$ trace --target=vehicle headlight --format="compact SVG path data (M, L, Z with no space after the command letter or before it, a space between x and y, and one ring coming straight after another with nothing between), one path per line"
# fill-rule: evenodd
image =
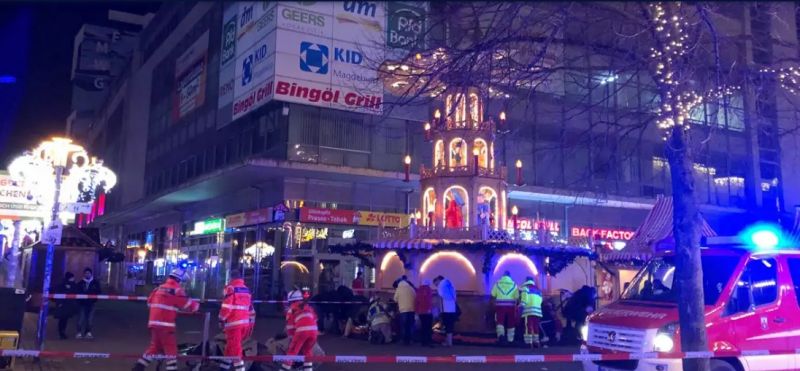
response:
M658 352L671 352L674 348L674 338L678 327L678 323L671 323L658 330L653 342L654 350Z
M666 333L658 333L654 339L654 350L660 352L665 352L667 353L672 351L674 347L674 342L672 336Z
M588 336L589 330L588 325L583 325L580 330L580 334L583 341L588 341Z

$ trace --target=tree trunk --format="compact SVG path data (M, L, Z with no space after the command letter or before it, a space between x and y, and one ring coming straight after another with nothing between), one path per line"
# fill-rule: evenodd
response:
M704 317L704 296L702 282L702 270L700 248L700 231L701 221L694 193L693 160L687 133L679 126L674 126L666 150L670 167L673 198L673 230L675 242L676 264L673 287L678 289L678 304L681 351L708 351ZM709 359L683 359L683 365L685 370L708 371L709 367Z
M8 255L2 258L7 259L5 262L6 268L4 274L4 287L17 288L17 273L19 265L20 251L19 252L21 229L21 221L18 220L13 223L14 232L10 246L10 251Z

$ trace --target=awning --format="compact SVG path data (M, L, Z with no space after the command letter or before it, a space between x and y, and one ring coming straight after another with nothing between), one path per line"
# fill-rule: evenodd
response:
M622 250L600 254L600 260L606 262L639 260L644 261L648 260L652 256L655 251L660 250L659 245L669 245L674 244L673 238L673 203L671 197L659 196L655 204L640 227L636 231L631 239ZM701 236L707 237L712 236L717 236L715 232L701 215Z

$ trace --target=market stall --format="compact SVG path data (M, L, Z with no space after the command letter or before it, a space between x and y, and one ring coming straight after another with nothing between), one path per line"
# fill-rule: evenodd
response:
M673 227L673 205L671 197L659 196L642 224L635 232L624 248L618 250L611 248L603 247L598 251L597 278L598 295L602 304L615 300L625 288L625 284L631 281L638 270L656 253L674 248ZM701 236L716 236L715 232L701 215Z

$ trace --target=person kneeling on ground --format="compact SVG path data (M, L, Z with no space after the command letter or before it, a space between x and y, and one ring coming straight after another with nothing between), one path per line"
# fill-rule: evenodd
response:
M367 317L370 329L369 330L369 341L374 344L391 343L392 341L391 318L385 306L381 302L380 298L374 297L371 301Z

